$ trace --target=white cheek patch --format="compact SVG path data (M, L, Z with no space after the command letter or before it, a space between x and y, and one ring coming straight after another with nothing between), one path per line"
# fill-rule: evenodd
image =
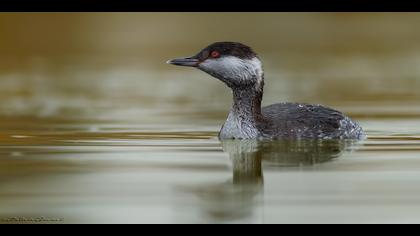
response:
M253 58L252 60L248 60L252 66L254 68L257 75L257 77L262 78L263 76L263 72L262 65L261 61L257 58Z
M209 59L201 63L200 66L201 68L209 73L228 79L243 80L262 80L263 72L261 63L258 58L248 59L242 59L232 56L226 56L216 59ZM262 81L256 81L259 83Z
M255 72L257 76L257 80L256 87L258 89L262 89L261 83L263 82L264 77L263 73L264 74L261 61L257 58L253 58L250 62L253 66L254 69L255 67Z

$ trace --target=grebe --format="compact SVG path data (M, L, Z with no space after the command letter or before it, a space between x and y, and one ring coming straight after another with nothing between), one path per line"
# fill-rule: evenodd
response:
M339 111L320 105L316 105L293 103L280 103L261 108L264 83L264 74L261 62L256 53L248 46L235 42L216 42L203 49L195 56L170 60L166 63L181 66L195 67L207 73L225 83L233 91L233 105L226 121L219 134L219 139L362 139L366 137L360 125Z

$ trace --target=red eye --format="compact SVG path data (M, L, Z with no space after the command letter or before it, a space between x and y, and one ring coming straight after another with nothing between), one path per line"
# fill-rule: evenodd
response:
M218 58L220 55L221 54L217 51L213 51L211 54L211 57L214 58Z

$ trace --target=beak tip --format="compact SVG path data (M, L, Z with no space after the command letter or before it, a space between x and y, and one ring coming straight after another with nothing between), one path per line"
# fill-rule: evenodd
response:
M172 59L165 62L168 64L174 65L178 66L182 66L195 67L198 65L199 61L197 59L191 58L187 57L189 58L182 58Z

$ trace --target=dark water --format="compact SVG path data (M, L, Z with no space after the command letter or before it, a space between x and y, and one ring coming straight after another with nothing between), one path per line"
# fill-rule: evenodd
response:
M0 15L1 40L0 109L0 220L15 222L36 218L62 223L371 223L420 223L420 217L420 70L418 14L329 14L232 14L139 14L61 14ZM165 65L167 59L191 54L209 42L221 39L244 41L256 47L265 64L266 84L265 105L281 101L321 103L341 110L361 123L370 138L361 142L311 141L277 141L273 142L235 141L220 142L216 137L230 106L231 94L222 84L197 71ZM223 30L215 26L225 23ZM189 33L197 37L185 37Z

